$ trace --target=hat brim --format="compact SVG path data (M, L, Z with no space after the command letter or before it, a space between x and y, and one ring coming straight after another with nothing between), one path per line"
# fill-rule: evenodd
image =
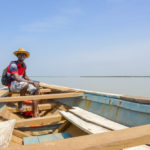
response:
M25 54L27 59L30 55L30 53L26 51L24 52L15 51L14 54L16 57L18 53L19 54Z

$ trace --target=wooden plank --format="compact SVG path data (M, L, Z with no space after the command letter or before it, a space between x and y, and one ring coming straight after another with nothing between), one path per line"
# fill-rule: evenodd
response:
M0 90L0 97L4 97L8 95L9 93L9 91L7 90L2 90L4 89Z
M50 110L56 106L56 104L55 103L51 103L49 104L38 104L38 110ZM8 107L7 109L12 112L15 113L20 112L20 109L16 108ZM24 107L24 112L28 111L32 111L32 106L24 106L23 109Z
M63 150L61 149L68 150L117 150L134 146L145 144L150 142L150 131L150 125L143 125L145 126L140 126L131 128L103 133L89 135L76 137L63 140L55 141L51 142L47 142L39 144L34 144L26 146L23 147L23 146L16 147L15 150L42 150L40 149L49 150ZM7 150L14 150L13 146L9 148L5 149Z
M71 92L73 93L68 93L54 94L37 95L27 96L13 97L2 97L0 98L0 102L13 102L24 101L39 100L54 99L69 98L75 97L79 97L83 95L83 93L81 92Z
M57 133L62 132L67 128L69 127L70 123L69 121L65 120L65 122L60 125L59 128L58 128L52 133Z
M16 137L22 138L32 136L29 134L16 129L13 130L13 135L18 136Z
M52 91L51 89L39 89L39 93L41 94L48 93ZM20 96L20 93L14 92L9 92L9 94L11 97Z
M11 142L16 143L20 145L22 145L22 141L23 143L22 139L14 135L12 135Z
M33 136L24 138L24 145L34 144L37 143L41 143L50 141L54 141L66 138L70 138L70 135L67 133L57 133L55 134L50 134L38 136Z
M40 95L41 93L45 93L52 92L52 90L50 89L40 89L39 91Z
M46 88L48 88L60 91L65 92L69 92L78 91L70 88L59 86L51 85L44 83L40 83L40 86Z
M34 125L38 125L38 124L42 125L56 123L62 120L64 118L59 114L55 115L53 115L46 117L42 117L27 119L25 119L17 121L15 125L15 128L29 126Z
M60 112L63 116L65 118L72 123L78 127L82 130L89 134L93 134L98 133L108 132L109 130L99 126L91 123L89 122L87 122L83 120L71 113L70 112L60 111Z
M101 126L110 130L118 130L127 128L129 128L125 126L115 122L107 119L103 117L87 111L82 109L78 107L73 107L73 109L69 109L70 112L76 115L85 120L90 122Z
M129 128L125 126L118 123L112 121L100 116L95 114L82 109L78 107L73 107L73 109L69 109L69 111L83 119L87 121L101 126L110 130L119 130ZM141 149L143 150L147 148L149 146L143 145L141 146L139 146L132 148L132 150L136 150ZM126 150L130 150L130 149L126 149Z

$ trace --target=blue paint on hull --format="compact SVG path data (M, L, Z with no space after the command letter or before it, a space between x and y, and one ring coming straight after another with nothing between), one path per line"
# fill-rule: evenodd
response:
M119 99L118 97L99 94L96 93L86 92L82 98L75 98L63 99L57 100L60 102L66 104L70 106L76 106L82 108L86 110L114 121L119 123L130 127L135 126L143 125L146 124L150 124L150 106L149 104L145 104L128 101L127 101L123 99Z

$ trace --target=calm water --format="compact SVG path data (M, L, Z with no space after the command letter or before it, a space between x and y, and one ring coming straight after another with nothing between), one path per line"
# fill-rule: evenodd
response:
M98 91L112 93L121 94L125 94L135 96L143 96L150 97L150 77L31 77L31 79L43 82L50 84L52 84L70 87L74 88L90 90L94 91ZM0 85L1 88L3 86L1 85Z

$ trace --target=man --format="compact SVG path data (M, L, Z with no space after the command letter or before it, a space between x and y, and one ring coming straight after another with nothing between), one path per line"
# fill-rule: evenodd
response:
M14 55L17 56L18 60L16 61L12 61L8 67L7 72L7 76L11 77L11 81L9 85L8 86L10 91L13 92L19 92L21 96L23 96L28 92L33 95L38 95L38 92L39 86L37 82L31 81L27 75L26 70L26 66L24 62L24 60L30 56L30 53L26 51L22 48L19 48L18 50L14 52ZM38 103L37 101L33 101L32 103L33 109L33 116L36 117L38 116L38 112L37 107ZM18 105L19 108L22 112L23 110L23 102L19 102Z

